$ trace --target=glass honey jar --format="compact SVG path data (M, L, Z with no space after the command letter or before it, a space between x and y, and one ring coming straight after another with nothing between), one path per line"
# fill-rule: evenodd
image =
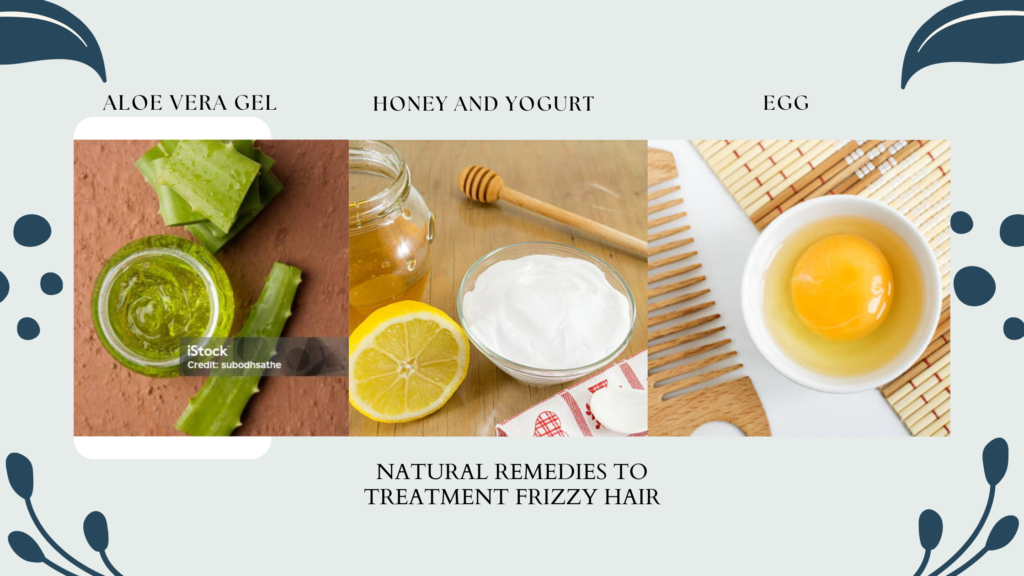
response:
M410 171L400 153L389 144L379 141L351 140L349 147L349 334L375 310L392 303L404 300L422 300L430 269L430 248L434 235L434 217L420 193L413 186Z

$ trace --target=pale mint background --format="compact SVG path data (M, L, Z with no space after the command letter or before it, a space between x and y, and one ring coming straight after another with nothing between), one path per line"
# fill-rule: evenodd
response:
M458 574L550 572L735 574L912 573L918 563L917 514L929 506L941 512L947 529L936 560L944 560L972 529L985 500L980 449L997 434L1010 442L1011 463L992 516L1024 512L1024 436L1021 432L1023 342L1010 342L1000 334L1004 317L1024 314L1024 254L998 244L1000 219L1024 208L1019 172L1023 63L1001 66L951 64L925 69L899 90L901 57L917 27L948 2L858 2L786 1L576 3L370 2L103 2L60 0L95 32L106 58L108 84L82 64L60 61L0 67L0 268L12 281L12 293L0 307L0 453L23 452L36 464L35 507L56 540L95 568L99 563L82 538L81 523L88 511L102 510L111 524L111 559L124 574L250 574L395 573ZM72 294L48 297L37 291L39 274L55 270L70 288L72 281L72 132L82 118L99 114L107 93L211 93L270 93L279 111L262 115L276 138L842 138L867 137L952 139L957 181L954 208L971 212L976 231L955 241L955 267L978 264L994 272L999 288L993 301L981 310L955 304L957 394L952 439L826 438L752 440L668 439L543 442L475 439L276 439L266 457L252 462L88 462L72 447ZM382 461L644 461L651 471L647 481L630 485L658 487L664 505L656 508L369 508L360 490L373 485L374 462ZM587 114L372 114L372 95L423 93L447 95L595 94L595 112ZM49 243L30 252L16 249L10 232L16 217L26 213L45 214L55 230ZM20 499L0 485L0 533L23 530L35 535ZM987 556L969 574L998 574L1022 563L1024 542ZM761 112L764 93L810 95L807 112ZM26 565L0 545L0 574L44 574L46 567ZM31 314L43 327L39 340L24 343L15 334L16 320Z

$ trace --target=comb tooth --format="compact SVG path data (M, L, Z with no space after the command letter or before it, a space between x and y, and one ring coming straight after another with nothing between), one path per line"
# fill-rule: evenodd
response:
M650 289L648 293L648 299L655 298L698 283L705 280L707 276L699 276L663 286L658 288ZM651 307L656 306L661 302L650 304Z
M650 232L648 235L648 242L652 242L669 237L670 236L684 232L690 229L690 225L686 225L680 227L674 228L660 232L651 234Z
M673 192L680 190L680 186L674 186L662 189L653 192L648 193L648 201L652 201L659 198L663 197Z
M699 262L696 264L690 265L674 269L648 277L648 285L650 285L670 278L688 273L702 266ZM688 256L696 255L696 252L689 252Z
M649 206L648 209L648 215L656 213L681 204L685 201L682 199L674 199L661 203Z
M710 315L653 332L649 334L648 343L652 342L658 339L687 330L706 323L716 320L720 318L720 314L712 314Z
M725 326L720 326L710 329L681 337L656 345L650 347L649 352L651 355L671 349L671 348L699 340L716 333L724 330Z
M679 310L667 313L650 318L648 322L649 326L655 325L670 321L705 309L715 305L715 301L710 301L692 306Z
M687 259L697 254L696 250L688 253L665 257L655 260L649 260L648 265L650 270L665 266L674 263Z
M689 300L694 299L709 293L711 289L702 289L663 300L656 303L649 304L648 312L654 312Z
M680 212L675 214L671 214L667 216L649 220L648 223L648 230L682 218L688 215L686 212Z
M649 255L656 255L693 243L693 238L686 238L684 239L675 241L650 249Z
M695 385L715 379L726 374L742 368L743 364L738 364L715 370L702 374L664 384L657 390L662 393L662 400L670 393L685 389Z
M726 345L732 342L731 338L718 341L702 345L656 359L650 360L648 366L649 370L661 367L688 358L699 355Z
M718 363L737 355L737 351L731 351L700 360L678 367L658 372L651 373L648 380L656 387L659 383L678 376L691 373ZM743 365L741 365L731 368L733 371Z

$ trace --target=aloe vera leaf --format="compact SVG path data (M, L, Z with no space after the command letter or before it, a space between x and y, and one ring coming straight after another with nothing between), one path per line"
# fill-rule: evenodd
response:
M175 425L178 430L193 436L228 436L241 424L241 416L252 395L259 391L258 386L262 374L245 375L211 375L200 390L190 401ZM257 301L251 310L243 326L235 338L250 338L246 344L245 359L255 362L268 362L276 353L276 339L281 336L287 319L292 315L291 308L298 286L301 282L301 269L275 262Z
M248 189L246 194L239 209L240 213L250 212L262 208L262 203L259 188L259 179L257 176L253 181ZM251 160L257 161L253 140L233 140L231 142L235 149L237 151Z
M284 186L273 172L269 172L261 177L261 194L266 194L268 201L272 199L284 190Z
M265 205L283 189L283 185L272 171L272 169L276 160L265 154L261 149L256 148L256 160L261 164L260 187L261 201Z
M172 227L209 221L205 217L195 212L186 200L169 187L159 184L159 177L165 163L165 158L171 155L179 140L163 140L144 155L136 164L146 179L156 191L160 206L160 212L166 225ZM258 210L263 206L259 189L259 179L255 179L247 192L239 211L244 213ZM231 141L236 150L251 159L256 160L254 140L236 140Z
M187 225L186 229L192 234L195 239L212 253L216 253L235 237L259 215L264 209L258 211L240 214L229 232L226 234L208 222ZM283 186L274 176L272 185L266 186L261 185L260 191L266 190L270 195L264 201L263 209L283 190Z
M276 161L268 155L263 152L261 148L255 148L256 157L255 159L261 164L261 168L263 173L269 172L273 167L275 165Z
M160 176L160 182L170 187L187 201L196 212L204 216L214 225L227 233L237 217L240 206L253 180L259 172L260 164L236 151L232 144L214 140L181 140L171 155Z
M189 204L170 188L159 183L159 178L167 158L178 144L178 140L166 140L157 144L143 155L135 164L146 180L155 191L160 206L159 211L166 225L171 227L206 221L205 217L194 212Z
M214 254L221 249L255 219L261 210L254 213L240 214L229 232L225 234L215 226L208 223L200 223L186 227L196 240ZM272 171L275 160L256 148L256 158L261 163L260 190L262 204L264 208L284 190L284 186Z

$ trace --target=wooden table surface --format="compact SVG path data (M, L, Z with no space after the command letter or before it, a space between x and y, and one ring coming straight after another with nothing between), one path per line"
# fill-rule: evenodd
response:
M458 191L455 178L465 165L482 164L503 176L506 186L636 236L646 238L647 145L645 141L432 141L390 141L404 156L412 174L412 181L436 217L436 234L432 249L432 267L424 300L457 320L456 295L464 274L477 259L494 249L523 241L547 241L563 243L588 251L609 263L629 284L637 304L638 325L619 361L643 351L647 347L646 307L647 261L550 220L502 202L486 205L471 201ZM422 419L400 425L376 423L350 408L350 436L494 436L496 424L516 415L573 384L540 388L525 385L503 373L474 348L466 380L443 408Z

